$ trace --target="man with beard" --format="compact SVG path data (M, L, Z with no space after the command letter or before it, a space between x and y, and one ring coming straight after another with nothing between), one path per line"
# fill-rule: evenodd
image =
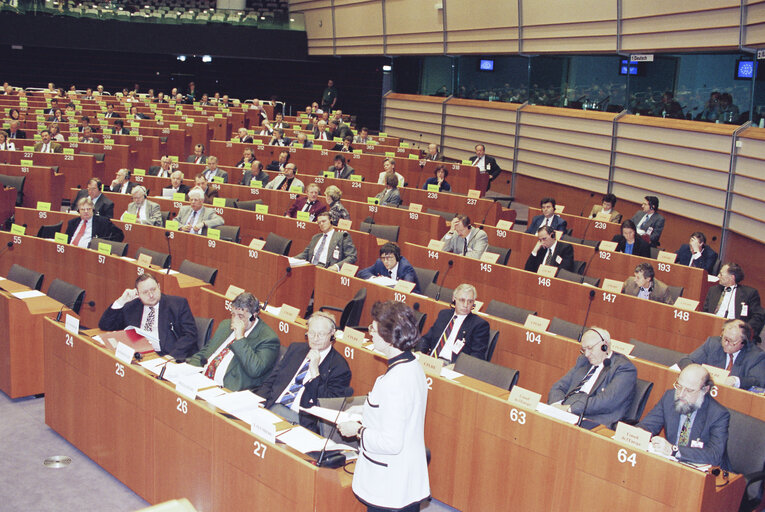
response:
M679 461L715 465L727 470L730 466L726 449L730 416L729 412L708 394L714 384L706 369L697 364L689 364L680 374L673 386L674 390L667 390L662 398L637 426L652 433L651 446L656 453L675 456ZM666 438L656 435L664 428Z

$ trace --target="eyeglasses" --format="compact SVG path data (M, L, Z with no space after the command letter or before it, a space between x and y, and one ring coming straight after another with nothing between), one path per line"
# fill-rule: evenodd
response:
M593 350L602 344L599 343L591 346L581 348L580 351L581 354L585 354Z
M316 332L308 331L307 334L308 337L314 339L327 337L330 333L328 332Z
M673 385L673 387L677 392L687 394L691 394L700 391L700 389L692 389L685 387L681 385L676 381Z

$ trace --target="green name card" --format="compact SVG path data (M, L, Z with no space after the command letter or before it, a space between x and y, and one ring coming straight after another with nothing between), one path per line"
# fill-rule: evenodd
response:
M379 204L379 199L375 197L368 197L367 199L367 203L370 204Z
M239 141L239 137L238 136L234 136L229 139L233 142L237 142Z
M213 199L213 206L218 207L224 207L226 206L226 202L225 198L221 198L217 197Z
M137 222L137 218L136 214L128 213L127 212L123 214L122 219L124 221L130 223L135 223Z
M11 234L16 235L24 235L25 233L26 228L23 226L15 224L12 224L11 229Z
M109 244L101 242L98 243L98 248L97 252L101 254L103 254L110 255L111 253L112 246Z
M20 165L23 166L32 166L34 165L33 160L20 160ZM25 150L27 149L25 148L24 148Z
M378 136L381 137L387 137L387 133L385 132L379 132Z
M310 221L310 216L309 212L302 211L298 211L296 214L296 219L302 221Z
M409 154L408 157L410 159L417 160L419 159L418 155L414 154Z
M219 176L215 176L212 180L214 183L218 183L220 184L224 183L224 181L223 177Z
M252 179L250 183L250 187L255 188L263 188L263 182L260 180Z
M323 151L323 147L318 144L314 144L312 147L312 149L321 151L322 149Z
M292 147L298 148L302 148L304 147L303 144L299 143L294 143L296 144L292 144Z
M410 148L409 143L404 142L400 142L399 147L404 148Z
M342 142L342 138L338 137L333 137L333 141L336 142Z
M214 114L214 118L223 118L223 115L221 114Z
M115 143L116 142L112 139L106 139L105 137L104 142L104 144L107 145L114 145Z
M466 165L472 165L472 161L470 160L463 160L462 159L461 164Z
M179 125L177 124L170 124L170 129L173 130L177 130L179 129Z
M256 204L255 207L255 212L261 214L268 214L268 205L262 204Z
M78 137L76 136L69 136L67 139L68 142L78 142Z
M312 134L308 134L307 137L308 140L314 140L315 138L316 137Z
M385 156L388 157L395 157L395 152L385 152Z
M59 232L55 232L57 233L54 233L54 240L56 243L63 244L67 244L68 242L68 238L69 238L67 234Z
M130 127L133 128L138 128L140 127L140 123L137 121L133 121L130 123Z
M363 181L363 177L360 175L353 174L350 176L350 180L353 181L357 181L359 182Z
M74 153L74 149L72 148L63 148L63 154L69 154L73 155Z
M166 228L171 230L176 231L179 229L179 225L178 221L173 220L169 220L167 221L166 222Z
M135 136L139 135L139 130L137 129L132 129L130 130L129 131L129 135Z
M23 151L26 152L33 152L34 150L34 146L23 146Z
M179 158L178 156L172 155L173 156L169 156L170 160L173 162L179 162Z
M146 175L146 171L145 169L141 169L135 168L133 172L134 175L139 176L144 176Z
M362 154L362 150L360 149L353 149L353 153L356 154Z
M428 192L439 192L439 185L437 184L428 184L427 189Z
M334 178L335 175L334 172L330 171L323 171L323 176L326 178Z
M297 193L302 193L303 191L303 187L296 185L292 185L289 190L290 192Z
M36 208L39 210L44 211L50 211L51 209L51 203L49 202L38 201L37 204Z
M184 193L176 192L173 195L173 200L176 201L185 201L186 197Z
M208 228L207 233L208 238L214 239L216 240L220 240L220 230L212 228Z
M107 134L110 135L114 134L114 130L111 128L104 128L104 134L107 135Z

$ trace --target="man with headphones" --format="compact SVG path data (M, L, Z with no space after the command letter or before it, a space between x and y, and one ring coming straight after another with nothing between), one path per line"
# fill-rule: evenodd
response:
M738 263L728 262L721 267L718 277L719 281L708 290L702 310L720 317L731 319L735 318L743 320L752 328L754 341L759 342L759 336L765 322L765 312L762 308L759 292L754 288L740 284L745 276L742 268Z
M293 423L299 423L305 427L318 432L318 422L314 416L300 412L300 407L308 408L316 405L319 398L342 397L351 380L351 370L342 355L333 348L336 326L333 316L323 312L316 312L308 318L307 342L292 343L282 358L257 391L266 401L264 406Z
M451 363L455 362L460 353L464 353L480 359L485 360L489 340L490 328L487 321L472 312L477 296L477 291L471 284L463 283L456 287L453 293L452 308L440 311L435 322L428 332L418 340L417 350Z
M754 386L765 387L765 352L752 342L752 332L750 326L741 320L733 319L724 322L720 336L709 337L703 345L677 363L680 368L684 368L692 363L709 365L728 370L730 374L723 384L743 389L748 389Z
M114 217L114 203L102 193L103 184L97 177L93 177L88 180L86 189L80 189L71 203L72 209L76 209L76 206L83 197L89 196L93 202L94 212L95 215L106 217L110 219Z
M358 272L357 277L364 279L369 279L376 276L388 277L397 281L402 280L415 283L413 293L421 293L417 275L413 267L406 258L402 256L399 246L392 242L388 242L380 247L378 260L371 266L363 269Z
M585 331L581 338L581 355L577 359L575 366L553 385L548 395L548 403L566 411L579 415L584 411L584 417L609 427L624 417L631 406L634 398L637 379L637 369L625 355L611 351L609 331L598 327L591 327Z
M443 251L465 256L469 258L480 259L488 246L488 235L483 230L472 227L470 218L466 215L456 215L452 220L450 229L441 240L444 244Z
M672 302L672 297L669 289L667 285L655 278L655 272L651 264L646 262L642 262L637 265L634 271L634 275L626 279L623 286L623 293L640 298L663 303L668 304Z
M271 328L259 319L260 303L252 294L243 291L231 302L231 319L222 321L215 333L206 346L187 360L190 365L204 367L203 374L218 384L235 391L250 389L261 384L273 367L278 357L280 343L277 335Z
M672 389L666 391L661 399L637 426L651 433L651 447L656 453L676 457L679 461L719 466L724 470L730 470L730 463L727 453L727 446L730 417L729 411L715 400L709 393L714 384L707 370L697 364L689 364L679 375ZM664 429L665 437L657 435Z
M203 144L196 144L194 148L194 153L188 156L186 161L189 163L205 164L207 160L207 156L204 154L205 148Z

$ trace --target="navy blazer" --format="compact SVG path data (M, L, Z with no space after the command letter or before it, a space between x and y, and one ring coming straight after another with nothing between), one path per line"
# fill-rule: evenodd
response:
M185 360L197 351L197 333L196 324L188 303L185 298L176 296L161 294L158 313L159 318L158 331L161 350L160 354L169 354L176 359ZM127 303L120 309L113 309L111 305L103 314L98 324L99 328L105 331L118 331L130 326L142 327L141 322L143 314L143 302L138 298Z
M457 339L465 339L465 344L461 352L483 360L485 360L489 340L490 330L489 323L484 319L473 313L469 313L461 325ZM418 340L417 350L430 354L437 345L441 336L448 325L454 313L454 309L450 308L439 311L436 321L427 333ZM454 356L451 362L456 361L456 356Z
M754 386L765 387L765 352L752 343L747 343L740 349L729 374L740 379L740 389L748 389ZM727 355L722 348L720 336L708 337L707 341L686 357L680 360L677 365L683 368L692 363L705 364L720 368L725 368L727 364Z
M398 263L397 274L397 279L415 283L415 286L413 290L414 293L421 293L420 286L416 273L413 267L403 255ZM363 269L358 272L357 277L364 279L368 279L374 276L378 276L382 275L387 277L389 272L379 257L373 265Z
M93 223L92 228L92 239L98 239L111 240L120 242L124 239L124 234L121 229L114 225L108 217L95 215L92 218ZM78 216L68 221L66 231L65 231L71 241L74 236L76 231L82 219Z
M317 399L324 398L342 397L351 380L351 371L345 359L332 347L327 355L319 366L319 376L306 384L301 399L300 406L306 408L317 405ZM308 343L291 343L285 354L257 391L257 394L266 400L265 407L270 408L291 382L304 360L310 349ZM318 432L318 421L313 415L299 413L300 425Z
M715 465L727 470L731 468L727 453L728 432L730 415L729 411L708 394L704 398L702 405L698 410L691 429L689 440L703 442L703 447L696 447L686 446L680 447L676 456L680 461ZM677 444L678 431L680 416L674 409L675 391L670 389L666 391L661 399L637 426L657 435L664 427L665 437L673 446Z
M95 215L106 217L110 219L114 217L114 203L102 193L98 198L97 202L94 205L94 211ZM75 210L78 201L88 195L88 194L86 189L81 189L77 194L71 205L72 210Z
M710 274L712 273L712 269L716 262L718 256L716 252L705 244L701 252L701 256L691 263L691 259L692 255L689 244L683 244L676 253L677 256L676 263L684 265L688 265L706 270Z
M624 355L614 352L611 356L611 366L602 369L592 390L585 413L586 418L609 427L624 418L631 406L634 399L637 375L637 371L633 363ZM572 414L581 414L588 394L580 392L569 395L587 374L592 366L589 361L584 355L580 355L577 359L575 366L553 385L548 395L548 403L554 403L560 401L566 405L570 405Z
M557 241L550 266L562 268L569 271L573 271L574 257L573 247L568 243ZM539 249L536 256L530 254L526 262L524 269L531 272L537 272L539 266L543 263L548 250L543 247ZM557 261L560 256L560 263Z
M765 311L762 311L760 297L758 291L753 288L739 284L737 287L734 307L735 309L735 318L740 319L748 323L753 330L755 337L759 340L759 335L765 322ZM703 311L714 315L721 295L724 291L724 287L718 283L710 288L705 299L703 307ZM743 305L746 305L746 315L742 314L744 311Z
M542 224L544 219L544 215L536 215L529 224L529 226L526 231L526 233L531 234L536 234ZM567 222L558 215L556 213L553 217L552 228L557 231L561 231L565 232L567 228Z
M429 185L438 185L438 177L429 177L425 182L422 188L427 191ZM439 188L439 192L450 192L451 188L450 184L445 180L441 182Z

